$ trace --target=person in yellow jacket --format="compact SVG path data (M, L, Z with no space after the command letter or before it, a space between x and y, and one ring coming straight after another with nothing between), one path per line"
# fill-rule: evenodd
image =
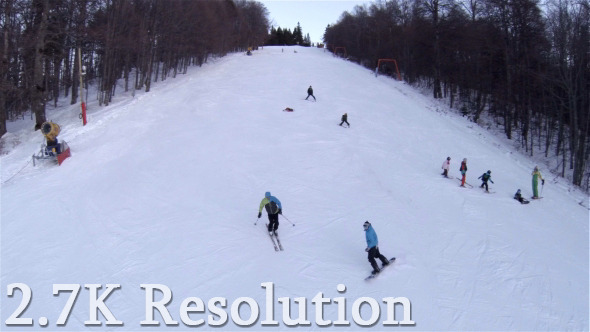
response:
M536 165L532 174L532 179L533 199L537 199L540 198L538 192L538 184L539 180L541 180L541 184L544 185L544 179L543 179L538 167Z

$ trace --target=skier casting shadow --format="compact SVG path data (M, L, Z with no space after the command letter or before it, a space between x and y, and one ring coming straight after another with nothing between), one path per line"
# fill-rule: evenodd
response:
M305 99L305 100L309 100L308 99L310 96L314 98L314 101L316 101L316 97L313 94L313 90L311 85L310 85L307 91L308 95Z
M272 196L270 192L266 192L265 195L260 204L258 218L261 218L261 213L263 208L265 208L268 214L269 223L268 226L268 231L272 237L272 234L277 235L277 231L279 224L278 215L282 214L282 210L281 203L276 197Z
M373 268L372 274L376 274L380 272L381 269L379 268L375 258L380 259L384 267L390 264L388 259L379 252L378 243L378 238L376 233L371 224L367 220L363 225L364 230L366 234L367 249L366 247L365 251L368 252L368 259L370 263Z
M343 126L343 123L346 123L349 128L350 126L350 125L347 120L347 113L344 113L341 118L341 123L338 125Z

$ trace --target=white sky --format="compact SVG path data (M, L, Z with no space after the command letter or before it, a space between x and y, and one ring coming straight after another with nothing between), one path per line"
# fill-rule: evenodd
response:
M301 25L304 36L309 34L312 42L323 42L323 35L327 25L336 23L344 11L352 12L355 6L365 4L369 4L373 1L350 0L265 0L260 2L265 5L269 12L269 19L274 27L288 28L292 31L297 25L297 21Z

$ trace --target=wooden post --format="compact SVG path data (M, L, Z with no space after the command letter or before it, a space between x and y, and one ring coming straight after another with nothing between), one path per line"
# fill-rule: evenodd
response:
M84 75L81 58L81 50L79 47L78 50L79 58L78 56L79 68L80 89L81 110L81 112L80 116L83 122L83 126L87 124L86 111L86 105L84 101L83 84L83 75Z

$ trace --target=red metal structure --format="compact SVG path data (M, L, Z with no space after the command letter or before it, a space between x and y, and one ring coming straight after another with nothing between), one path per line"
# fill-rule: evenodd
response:
M377 76L379 71L379 69L382 63L393 63L395 68L395 71L397 75L397 79L401 81L402 80L401 77L396 60L394 59L379 59L378 62L377 67L375 70L375 76Z

